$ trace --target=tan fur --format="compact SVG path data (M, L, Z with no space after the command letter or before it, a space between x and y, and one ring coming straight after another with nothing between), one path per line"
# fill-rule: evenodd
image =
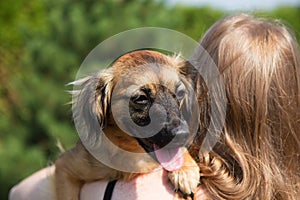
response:
M121 57L109 68L101 72L95 77L89 77L73 84L84 85L84 88L78 92L78 96L83 95L90 96L87 102L79 98L72 103L83 107L81 111L84 113L85 106L79 104L86 104L94 111L103 130L107 137L117 146L127 151L140 153L145 151L139 144L136 139L123 132L116 124L109 107L112 90L116 85L121 77L131 71L135 68L149 62L141 56L141 54L154 56L156 63L170 66L157 74L147 70L146 68L136 69L126 84L130 87L132 83L137 83L140 81L153 82L157 81L170 87L175 87L175 80L179 80L180 74L179 64L176 59L168 57L162 54L151 51L141 51L137 53L130 53ZM75 200L79 198L80 187L83 183L103 179L108 180L119 179L130 180L139 174L122 172L111 168L101 163L92 156L86 149L80 140L74 148L62 154L55 163L56 167L55 176L55 180L57 196L57 200L65 200L70 199ZM183 167L177 171L169 173L169 177L175 188L175 189L187 194L194 192L200 179L199 168L187 151L184 156L185 163ZM157 168L160 165L149 156L148 160L144 162L139 162L139 167L149 170ZM129 90L126 86L124 90L119 90L117 95L123 95ZM121 109L124 104L122 101L116 103L116 107ZM92 86L97 83L96 91L85 89ZM119 152L110 152L118 159L122 159L122 157L117 155ZM124 160L124 162L136 163L136 160ZM87 132L86 137L91 137ZM95 102L92 101L95 96Z

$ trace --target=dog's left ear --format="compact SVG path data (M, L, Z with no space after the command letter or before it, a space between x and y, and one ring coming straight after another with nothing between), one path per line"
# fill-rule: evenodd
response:
M113 77L109 70L102 70L97 75L89 76L84 78L73 82L75 89L73 93L73 99L72 103L73 115L77 128L80 126L80 128L84 127L88 137L95 134L99 133L100 129L104 128L107 122L109 112L110 108L110 101L113 87L112 83Z
M106 71L101 73L98 77L98 83L96 88L95 89L95 93L94 95L95 101L93 105L93 112L97 117L98 121L102 128L107 124L108 117L110 110L111 103L111 99L113 88L113 77L111 73L110 72L109 74L107 69Z
M196 130L191 130L191 128L197 127L198 121L197 122L198 114L197 116L198 111L196 109L198 108L195 88L195 84L193 79L195 72L192 71L192 67L187 61L183 61L179 66L179 70L181 78L181 80L185 86L186 90L186 95L182 103L181 107L181 111L184 118L188 123L189 124L190 132L194 131L198 131Z
M186 120L189 124L189 126L199 130L189 130L192 131L206 131L206 124L208 124L209 104L208 90L204 80L196 67L192 65L189 61L183 61L180 65L179 69L182 77L182 80L185 85L187 91L187 95L184 103L182 106L182 112Z

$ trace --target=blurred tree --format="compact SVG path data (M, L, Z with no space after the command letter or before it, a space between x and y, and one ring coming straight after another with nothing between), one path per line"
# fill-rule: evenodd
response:
M276 9L268 14L272 17L274 17L283 20L284 23L294 31L297 37L298 41L300 41L300 5L298 8L290 7L281 7Z
M205 31L214 23L219 19L224 16L225 16L225 13L219 10L214 9L210 7L192 7L182 6L183 5L175 7L176 15L178 18L179 23L176 27L177 30L191 37L197 41L201 38Z
M0 25L1 29L0 34L0 164L0 185L1 189L0 196L1 199L6 199L8 190L16 181L35 170L45 165L46 161L44 150L37 146L31 146L28 140L30 133L30 119L31 111L26 107L27 103L19 91L23 88L24 77L33 73L24 69L22 62L22 56L24 52L24 47L25 43L23 33L25 27L33 33L38 30L36 27L42 27L43 8L39 2L35 0L29 2L22 0L9 2L0 1ZM32 91L26 90L29 95Z

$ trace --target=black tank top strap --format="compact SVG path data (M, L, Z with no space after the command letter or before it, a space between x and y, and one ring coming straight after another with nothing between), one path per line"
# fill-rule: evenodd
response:
M112 181L111 181L108 183L106 188L105 191L104 195L103 200L111 200L114 188L117 181L118 180L114 180Z

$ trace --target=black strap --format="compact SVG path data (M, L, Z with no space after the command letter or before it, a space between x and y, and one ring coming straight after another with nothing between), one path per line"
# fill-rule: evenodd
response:
M111 200L112 195L115 185L117 181L118 180L115 180L111 181L108 183L106 188L105 191L104 195L103 200Z

